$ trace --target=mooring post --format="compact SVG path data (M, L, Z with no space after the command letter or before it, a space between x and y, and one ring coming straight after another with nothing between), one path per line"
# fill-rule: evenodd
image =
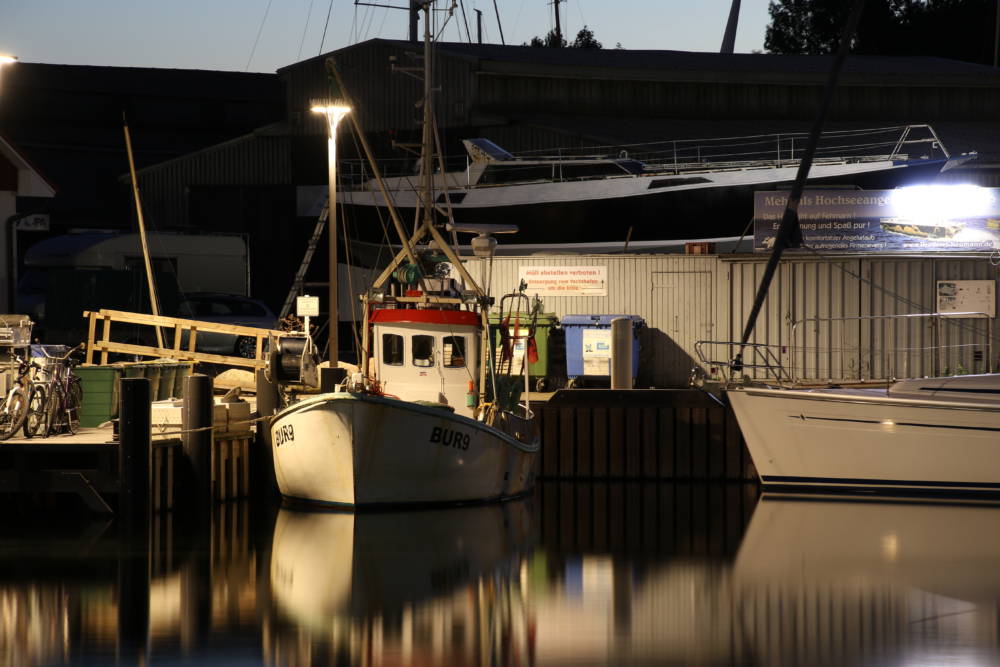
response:
M120 418L119 473L120 477L119 514L120 520L127 529L148 526L151 502L151 390L150 381L145 378L123 378L120 382Z
M258 369L255 374L256 385L257 413L262 419L258 424L254 451L251 457L251 464L253 469L254 487L272 495L276 492L276 484L270 434L270 418L277 411L278 401L278 392L277 385L269 379L265 369Z
M211 459L212 455L213 434L211 428L213 424L213 382L209 376L202 374L191 374L185 378L185 397L182 411L183 451L193 474L193 491L191 498L197 513L209 513L213 504Z
M121 529L118 562L118 648L120 656L124 661L137 664L145 661L149 623L149 532L151 501L151 382L145 378L123 378L120 382L119 425L119 474L120 484L118 514Z
M618 317L611 320L611 374L610 383L611 389L633 389L633 323L630 317Z

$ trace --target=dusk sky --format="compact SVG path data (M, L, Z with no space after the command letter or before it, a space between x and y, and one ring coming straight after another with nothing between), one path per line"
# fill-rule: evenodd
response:
M374 37L405 39L409 25L403 10L358 6L349 0L309 0L29 0L0 0L0 53L14 55L24 62L270 72L322 52L332 50ZM732 0L570 0L560 5L564 35L571 39L585 23L605 48L654 49L718 51ZM497 0L505 42L518 45L551 30L553 23L551 0ZM735 49L737 53L763 49L768 0L743 0ZM501 43L493 0L464 0L465 14L474 40L476 33L474 9L483 11L484 42ZM465 41L465 29L459 9L444 31L444 41ZM397 0L383 4L405 4Z

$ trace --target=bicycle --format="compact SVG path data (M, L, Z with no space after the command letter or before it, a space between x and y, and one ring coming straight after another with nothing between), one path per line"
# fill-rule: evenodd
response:
M50 356L42 349L47 358L55 361L49 367L42 370L50 376L44 383L33 383L29 396L24 424L25 437L32 437L40 431L44 437L65 431L72 435L79 430L79 415L82 404L82 385L79 377L73 374L72 368L80 362L69 357L85 346L81 343L62 356Z
M27 398L30 381L29 374L33 364L13 351L12 358L17 364L17 374L0 406L0 440L6 440L10 438L20 429L26 420L28 403Z

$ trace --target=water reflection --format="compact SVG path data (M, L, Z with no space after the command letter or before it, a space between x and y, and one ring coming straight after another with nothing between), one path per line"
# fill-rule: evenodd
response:
M576 665L603 664L766 665L999 664L1000 506L756 498L756 489L739 485L544 484L532 500L471 508L346 514L225 506L206 523L184 524L162 516L141 534L122 535L114 523L75 522L58 528L43 520L19 527L0 524L0 665L116 663L319 665Z
M531 619L527 599L526 561L535 543L531 502L520 501L476 507L399 512L309 513L282 509L276 521L269 569L271 594L275 612L265 658L277 665L322 664L329 658L344 664L447 665L480 664L531 664Z

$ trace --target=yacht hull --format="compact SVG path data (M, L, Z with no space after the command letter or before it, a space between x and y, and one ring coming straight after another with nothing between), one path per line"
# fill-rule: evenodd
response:
M339 392L311 397L285 408L272 419L271 437L276 477L281 495L291 501L344 506L458 503L498 500L522 495L534 485L534 459L539 447L528 420L518 420L508 433L443 409L376 396Z
M727 394L764 488L774 491L807 489L811 490L870 493L946 495L990 494L1000 496L1000 405L891 398L872 390L852 391L737 388Z
M794 181L796 168L769 168L698 174L658 175L468 187L450 190L452 215L457 223L509 224L513 220L519 221L518 243L562 243L571 237L579 241L622 241L631 227L630 240L688 239L733 236L743 233L753 211L753 192L777 187ZM916 163L879 162L812 167L809 183L813 185L847 185L865 188L892 188L940 171L943 161L929 160ZM366 240L378 241L388 214L381 193L374 190L338 191L338 204ZM416 189L401 187L389 192L397 211L412 211L418 200ZM434 192L434 200L443 202L443 191Z

